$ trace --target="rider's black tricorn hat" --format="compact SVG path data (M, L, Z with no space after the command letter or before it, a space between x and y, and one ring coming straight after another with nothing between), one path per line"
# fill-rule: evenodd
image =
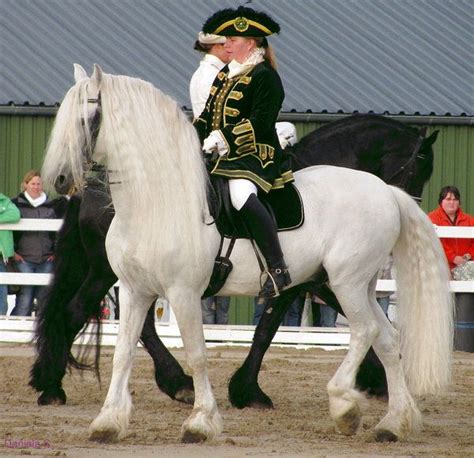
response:
M250 8L242 6L236 9L224 9L217 12L208 19L203 26L202 30L206 33L224 36L266 37L274 33L279 33L281 27L276 22L265 13L254 10Z

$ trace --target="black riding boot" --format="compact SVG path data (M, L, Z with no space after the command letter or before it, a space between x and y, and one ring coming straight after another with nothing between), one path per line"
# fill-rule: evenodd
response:
M248 229L250 234L256 243L266 261L268 269L267 274L267 278L258 296L270 298L278 296L281 289L291 283L291 279L285 263L278 236L276 225L269 212L255 194L251 194L244 206L240 209L240 213Z

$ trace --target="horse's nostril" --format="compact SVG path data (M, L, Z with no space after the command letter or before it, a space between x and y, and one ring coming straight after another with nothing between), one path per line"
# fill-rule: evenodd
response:
M55 190L60 194L64 194L68 192L70 187L72 184L68 178L64 175L60 175L55 179L54 186Z

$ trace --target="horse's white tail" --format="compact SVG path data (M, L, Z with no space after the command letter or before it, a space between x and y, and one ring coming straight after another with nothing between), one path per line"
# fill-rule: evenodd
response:
M414 394L434 393L445 387L450 381L453 338L454 306L453 297L449 289L449 271L442 247L430 220L408 195L396 188L391 187L398 203L401 217L401 233L393 251L397 279L398 319L401 335L402 362L409 388Z

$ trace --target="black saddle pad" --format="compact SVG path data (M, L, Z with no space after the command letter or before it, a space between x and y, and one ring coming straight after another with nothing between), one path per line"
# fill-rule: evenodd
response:
M287 231L295 229L301 226L304 221L304 209L300 194L293 184L289 183L284 188L268 192L270 193L259 192L258 196L267 207L277 223L278 231ZM248 232L237 210L234 209L230 201L227 180L220 180L217 184L213 179L214 190L219 195L218 199L221 203L218 215L216 219L217 228L222 235L229 238L233 237L238 238L248 238Z

